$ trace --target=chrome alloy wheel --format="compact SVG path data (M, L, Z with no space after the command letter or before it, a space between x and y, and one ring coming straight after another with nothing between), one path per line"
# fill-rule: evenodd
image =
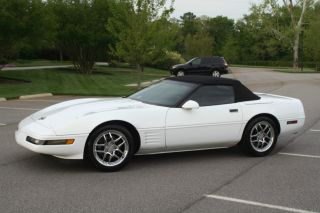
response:
M95 140L93 144L94 157L99 163L105 166L110 167L116 166L120 164L124 161L128 154L129 148L129 144L127 139L125 135L122 133L118 131L114 130L109 130L102 132Z
M261 122L256 123L251 130L250 135L250 142L252 146L253 149L258 152L264 152L268 150L273 145L275 137L275 131L273 127L269 122L265 121L261 121Z
M212 74L213 77L220 77L220 72L218 71L213 71Z
M177 76L184 76L185 75L183 71L179 71L177 74Z

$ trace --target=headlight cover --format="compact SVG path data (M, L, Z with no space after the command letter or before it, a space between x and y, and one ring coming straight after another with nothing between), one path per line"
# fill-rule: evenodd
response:
M39 145L69 145L73 144L75 140L74 139L70 139L54 140L41 140L33 138L29 136L27 136L26 141L27 141L34 144Z

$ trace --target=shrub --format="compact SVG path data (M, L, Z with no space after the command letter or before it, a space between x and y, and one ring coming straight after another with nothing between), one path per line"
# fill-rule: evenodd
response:
M185 59L179 53L175 52L167 51L161 56L160 56L154 61L150 64L148 64L149 66L161 69L170 69L170 67L177 64L181 64L185 63Z

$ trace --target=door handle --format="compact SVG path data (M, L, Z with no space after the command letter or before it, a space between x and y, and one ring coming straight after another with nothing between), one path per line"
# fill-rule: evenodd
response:
M240 110L236 109L230 109L230 111L229 109L230 113L236 113Z

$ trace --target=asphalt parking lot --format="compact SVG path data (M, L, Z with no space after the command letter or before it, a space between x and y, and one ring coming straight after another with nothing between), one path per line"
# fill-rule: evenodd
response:
M14 140L14 132L19 121L28 115L47 106L66 100L77 98L58 96L28 100L16 100L0 102L0 212L128 212L286 212L320 212L320 74L290 74L274 72L266 69L248 68L233 68L233 74L227 77L239 79L250 88L258 92L264 92L300 98L304 104L307 117L305 127L299 134L280 138L274 152L270 156L263 158L256 158L248 157L234 149L217 150L171 154L144 156L136 156L127 168L117 173L101 173L79 161L63 160L48 156L40 155L29 151L17 145Z

